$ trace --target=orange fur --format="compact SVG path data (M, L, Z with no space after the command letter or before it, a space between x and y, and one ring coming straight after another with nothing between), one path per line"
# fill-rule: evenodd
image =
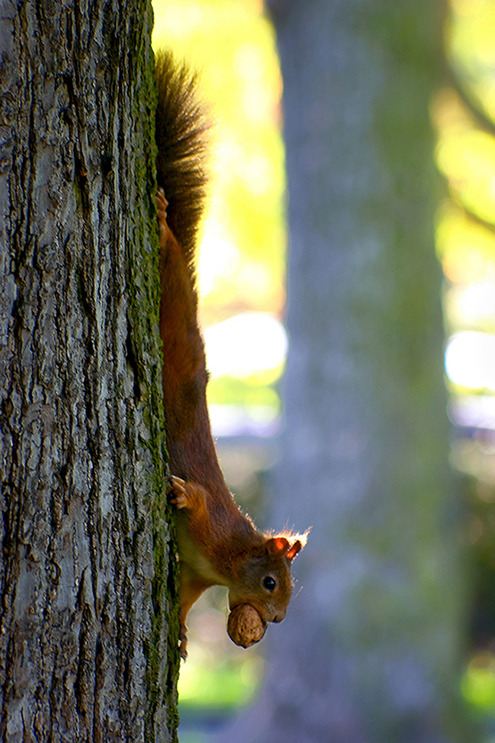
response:
M260 533L249 518L241 513L226 485L219 464L211 432L206 399L207 374L203 341L197 319L197 299L192 261L192 238L202 206L194 201L195 193L200 201L204 184L201 167L203 126L198 124L199 110L192 97L194 82L181 67L178 74L169 56L161 56L158 63L157 74L158 93L157 130L162 123L166 129L158 137L158 180L161 187L157 196L157 208L160 232L162 297L160 311L160 330L163 347L163 395L166 418L166 434L172 477L169 497L177 509L177 528L180 564L180 587L181 654L185 657L187 640L186 617L190 608L205 589L216 584L225 585L229 590L230 608L247 603L255 607L265 622L283 620L292 591L291 561L305 544L306 535L296 535L286 532L276 535ZM168 203L163 190L170 188L166 193L173 217L174 231L169 226ZM175 238L175 226L182 232L185 245ZM167 146L167 131L174 140ZM181 179L181 168L185 169L184 184Z

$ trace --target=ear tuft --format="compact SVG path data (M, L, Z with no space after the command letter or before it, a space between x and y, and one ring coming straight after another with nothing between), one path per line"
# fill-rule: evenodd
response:
M287 559L292 560L298 553L302 548L303 546L300 540L296 540L292 545L285 555Z
M297 534L287 534L291 542L285 556L287 557L291 562L294 558L306 545L310 529L307 529L306 532Z

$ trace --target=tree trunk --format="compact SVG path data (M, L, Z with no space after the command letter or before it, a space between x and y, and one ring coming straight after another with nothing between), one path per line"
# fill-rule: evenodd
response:
M461 553L459 502L448 469L448 432L442 362L441 278L434 251L433 228L434 194L433 141L428 112L439 60L439 3L428 0L413 3L382 0L272 0L284 81L284 113L288 176L290 244L287 323L291 342L284 391L286 421L276 481L277 505L273 523L285 520L301 529L313 525L307 548L294 567L303 590L294 597L284 625L271 629L267 681L256 707L226 736L238 743L443 743L456 740L469 741L457 695L462 643L464 586Z
M175 560L166 519L160 356L157 321L159 307L158 244L154 197L154 77L150 39L152 15L148 0L78 2L2 2L1 20L0 179L0 483L2 561L0 565L0 739L6 741L176 741L177 623L168 618L175 599Z

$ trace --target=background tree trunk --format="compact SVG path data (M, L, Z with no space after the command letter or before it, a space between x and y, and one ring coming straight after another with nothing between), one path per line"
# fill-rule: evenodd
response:
M286 423L276 480L277 510L272 523L286 520L300 528L313 524L309 545L294 567L303 589L293 600L286 622L270 631L267 682L255 707L226 736L238 743L266 741L273 743L435 743L474 739L466 735L461 706L456 706L463 626L464 576L462 571L459 504L448 467L448 432L442 362L441 278L434 251L433 218L435 199L432 134L428 111L440 57L440 4L429 0L412 3L383 0L272 0L284 81L284 111L289 197L290 244L287 323L291 342L284 390Z
M0 566L0 739L11 741L171 741L176 739L177 625L168 619L175 592L175 557L170 565L170 545L164 491L160 350L157 325L159 302L157 231L154 198L154 77L150 39L152 16L148 0L120 2L39 2L2 3L1 21L0 176L0 487L2 560Z

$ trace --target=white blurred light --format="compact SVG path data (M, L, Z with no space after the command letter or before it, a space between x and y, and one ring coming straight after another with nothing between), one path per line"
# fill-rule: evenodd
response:
M449 311L451 313L453 322L458 324L475 326L484 321L490 321L495 315L495 283L492 279L487 281L475 283L465 286L458 286L450 288L447 299L448 303Z
M267 406L251 406L247 407L239 405L209 405L209 412L211 425L214 437L223 437L245 435L245 436L268 437L275 435L279 426L279 417L277 411Z
M451 337L448 343L445 355L445 365L447 376L454 384L475 390L487 389L495 391L495 335L480 332L467 331L457 333Z
M226 320L206 330L204 334L208 369L213 376L229 375L244 378L260 372L265 372L277 368L284 362L287 350L287 336L282 324L274 317L266 313L249 312L240 314Z

